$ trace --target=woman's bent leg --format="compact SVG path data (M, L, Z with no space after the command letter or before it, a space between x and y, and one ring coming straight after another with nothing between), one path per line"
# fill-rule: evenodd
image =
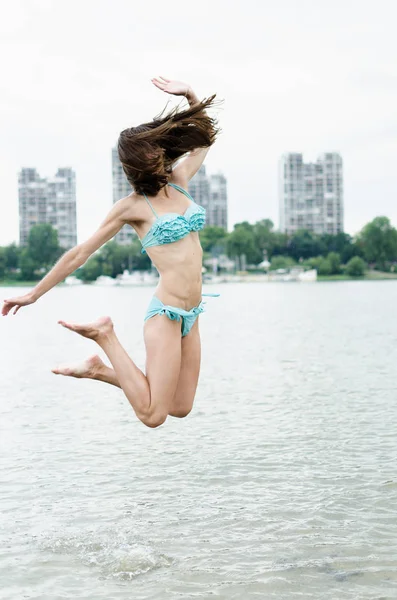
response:
M145 323L145 341L147 349L147 376L136 366L120 343L115 333L110 318L102 318L92 324L84 325L69 324L59 321L63 326L97 342L108 357L112 365L119 384L138 417L144 424L150 427L155 427L163 423L169 413L169 408L174 397L180 371L181 351L181 342L180 323L168 319L163 316L156 316Z
M201 357L201 344L198 323L198 318L191 330L182 340L181 367L177 386L174 398L171 405L169 414L172 416L182 418L188 415L192 409L197 387L199 377Z
M88 379L101 381L115 386L121 388L114 370L103 363L101 359L98 355L94 355L79 363L74 363L59 366L51 370L54 374L72 377L82 379Z
M181 322L174 321L163 315L157 315L145 322L144 329L144 338L146 349L146 377L149 384L153 399L162 399L161 404L166 413L164 419L170 414L170 411L177 387L181 368Z

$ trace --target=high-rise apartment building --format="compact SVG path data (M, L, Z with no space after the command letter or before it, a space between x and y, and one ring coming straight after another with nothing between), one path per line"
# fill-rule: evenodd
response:
M210 183L210 200L207 219L207 224L221 227L227 231L227 217L228 219L227 210L227 182L226 178L222 173L210 175L209 179Z
M205 165L202 165L196 174L189 183L189 191L196 203L202 206L206 209L206 225L217 226L227 229L227 181L224 175L220 173L207 176Z
M58 232L59 245L63 248L69 248L74 247L77 243L76 201L76 177L74 171L70 168L59 168L56 174L53 178L47 180L47 222L51 224Z
M319 234L326 233L335 234L343 231L343 177L342 158L337 152L321 154L315 163L304 163L302 153L289 153L284 155L280 161L279 188L280 230L287 233L293 233L301 229L306 229Z
M50 179L41 178L36 170L32 168L23 168L19 174L19 215L20 245L26 245L31 227L37 224L50 223L58 232L59 245L65 249L71 248L77 244L76 203L76 187L75 172L70 168L59 168L55 176Z
M208 211L210 200L210 190L209 179L206 173L206 168L203 164L194 176L190 181L188 185L188 190L192 197L194 198L195 202L204 208Z
M112 149L112 175L113 197L113 203L117 202L120 199L131 194L132 188L125 175L118 156L117 146ZM135 235L134 230L129 225L125 225L115 237L116 242L123 245L131 243L132 240Z

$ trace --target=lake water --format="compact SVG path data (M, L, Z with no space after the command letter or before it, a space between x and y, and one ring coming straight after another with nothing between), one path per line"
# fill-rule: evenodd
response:
M40 599L139 600L235 599L392 600L397 599L397 281L300 284L233 284L217 286L222 297L208 300L201 321L204 360L194 411L184 420L171 419L154 431L140 424L120 391L103 383L55 377L49 369L60 362L82 359L95 351L95 344L57 326L57 318L89 320L102 314L111 314L122 342L140 366L144 363L142 321L152 288L60 287L16 316L0 320L1 395L0 419L0 598L6 600ZM19 293L2 288L2 298Z

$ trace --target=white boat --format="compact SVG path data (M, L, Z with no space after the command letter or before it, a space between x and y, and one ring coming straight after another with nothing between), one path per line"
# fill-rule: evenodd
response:
M302 267L297 266L290 269L279 269L275 271L270 271L269 276L269 281L297 282L313 282L317 280L317 270L313 269L306 271L304 271Z
M65 284L68 285L83 285L83 281L74 276L68 276L64 281Z
M94 285L103 286L114 286L118 284L118 282L113 278L109 276L106 276L102 275L98 277L94 283Z
M155 285L158 281L158 276L154 273L150 271L134 271L131 273L127 270L125 270L122 275L117 276L117 281L118 285L124 286L133 285Z
M312 282L317 281L317 270L315 269L310 269L312 270L305 271L299 274L298 279L299 281L304 282Z

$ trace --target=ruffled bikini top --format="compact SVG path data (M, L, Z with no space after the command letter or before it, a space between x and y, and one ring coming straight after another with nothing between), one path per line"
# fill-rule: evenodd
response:
M187 196L192 203L182 215L178 213L167 213L163 215L158 215L146 195L147 194L143 194L153 213L156 219L147 233L141 240L142 248L141 253L145 253L148 247L171 243L175 242L185 237L191 232L203 229L205 222L205 216L206 212L204 208L196 204L191 196L186 190L175 184L169 182L169 185Z

